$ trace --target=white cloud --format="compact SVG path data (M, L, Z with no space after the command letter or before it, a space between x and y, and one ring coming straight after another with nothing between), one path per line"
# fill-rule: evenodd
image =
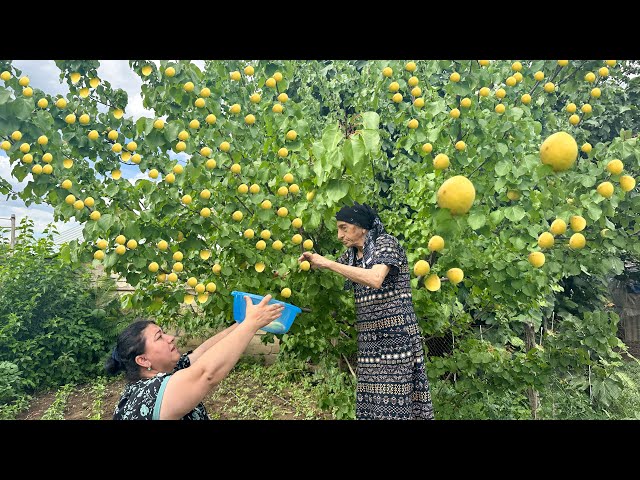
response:
M81 224L75 221L63 222L55 222L53 218L53 208L45 203L39 204L32 204L27 207L22 199L8 200L4 196L0 198L0 217L6 218L10 218L12 214L16 214L16 225L19 225L22 218L27 217L31 218L34 222L34 232L37 238L41 237L44 229L48 224L54 222L56 226L61 234L71 228L76 227ZM0 176L9 182L15 191L21 191L28 182L32 180L32 176L30 173L21 183L11 176L11 171L13 167L9 164L9 158L0 153ZM8 224L8 222L3 222L2 225Z
M198 66L201 69L199 70L204 70L205 66L205 61L203 60L191 60L191 62ZM152 60L159 69L160 66L160 60ZM177 60L170 60L173 62L177 62Z
M153 109L148 109L143 106L143 100L141 94L137 94L133 97L130 96L129 101L127 108L127 115L137 119L141 117L155 118L155 113Z
M109 81L114 89L122 89L126 91L131 95L132 92L139 92L142 84L141 80L133 71L130 67L127 60L101 60L98 70L98 74L101 79Z
M48 224L53 223L56 227L58 232L62 238L67 237L66 233L70 230L80 230L81 224L72 220L68 222L53 221L53 208L43 204L27 206L20 200L19 201L3 202L0 210L2 218L8 218L14 213L16 217L16 225L19 225L23 218L27 217L34 221L34 231L36 238L40 238ZM2 225L8 224L8 222L4 222Z
M129 66L128 60L100 60L100 66L97 72L99 77L110 82L113 88L119 88L127 91L129 98L126 114L136 119L142 116L155 117L154 111L144 108L142 103L141 90L142 81ZM22 75L29 76L31 85L53 95L61 94L66 95L69 91L66 83L60 83L60 71L53 60L16 60L12 63L22 71ZM192 60L202 71L205 67L205 60ZM105 106L98 105L101 112L106 110ZM159 68L160 60L152 60Z
M141 94L141 89L142 81L134 71L130 67L127 60L101 60L98 70L98 74L100 78L109 82L114 89L120 88L128 92L128 103L125 114L136 119L142 116L151 118L155 117L154 111L147 109L143 106L143 102Z
M0 177L1 177L9 182L14 190L21 190L25 187L28 182L32 180L32 176L30 173L20 182L14 177L12 177L11 172L15 164L10 166L9 160L4 151L0 151ZM2 206L2 202L0 199L0 207Z
M101 60L98 74L100 78L109 82L113 88L120 88L128 92L129 100L125 114L136 119L142 116L151 118L155 118L155 113L151 110L144 108L141 95L142 80L130 68L127 60ZM51 95L68 94L68 88L67 83L60 83L60 71L53 60L13 60L14 66L22 71L22 75L29 76L31 85ZM6 197L0 197L0 217L9 217L15 213L18 222L26 215L35 221L35 232L37 237L42 236L42 231L48 223L53 222L53 208L45 204L33 204L27 207L21 199L15 200L5 200ZM21 191L31 178L30 174L21 183L11 176L12 168L4 152L0 150L0 176L9 182L16 191ZM74 221L66 222L56 222L61 238L65 238L65 232L72 234L80 224ZM139 179L149 179L148 174L137 171L134 176L127 179L134 184ZM176 154L170 151L169 156L173 159L177 158L180 162L187 161L190 156L183 154ZM203 71L205 67L204 59L191 61ZM123 177L128 178L128 173L133 174L134 169L123 168ZM105 107L99 106L99 111L105 111ZM154 60L155 65L159 66L159 60Z
M101 78L110 82L113 88L120 88L126 91L129 96L128 103L125 114L136 119L142 117L155 118L155 110L144 108L141 92L142 81L138 76L130 67L127 60L101 60L98 73ZM196 64L202 71L205 65L203 60L193 60L192 63ZM159 67L160 63L158 59L152 61Z
M47 93L55 96L59 94L66 95L69 91L66 83L60 83L60 71L53 60L14 60L13 65L22 71L22 75L28 76L30 80L30 86L40 89Z
M144 179L153 180L149 178L148 175L142 172L138 172L134 177L128 179L131 184L134 185L136 184L137 180L142 179Z

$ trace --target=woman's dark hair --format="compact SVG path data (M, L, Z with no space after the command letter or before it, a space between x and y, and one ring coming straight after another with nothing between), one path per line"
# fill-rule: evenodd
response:
M145 349L145 339L142 333L149 324L155 324L155 322L148 320L137 320L125 328L118 336L116 346L105 363L105 370L110 375L115 375L124 369L126 379L130 382L136 381L140 379L140 367L135 361L135 357L144 353Z

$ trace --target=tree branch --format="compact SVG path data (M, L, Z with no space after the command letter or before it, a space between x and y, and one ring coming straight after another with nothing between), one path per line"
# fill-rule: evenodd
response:
M93 93L89 95L89 98L95 100L96 102L111 108L119 108L107 103L105 103L99 100L97 96L93 95Z
M355 373L348 360L344 354L341 354L343 358L347 364L350 371L353 376L354 380L355 379L357 378Z
M254 214L254 212L245 205L243 201L239 198L237 194L235 196L245 209L253 216Z
M475 173L491 159L491 157L489 157L483 162L467 176L467 178L471 178L471 176Z

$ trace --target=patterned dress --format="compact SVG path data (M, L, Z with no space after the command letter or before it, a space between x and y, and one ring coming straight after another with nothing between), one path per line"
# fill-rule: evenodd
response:
M385 233L378 236L375 242L372 261L363 268L370 268L376 264L386 264L391 268L379 290L353 282L357 320L358 348L356 401L356 419L434 419L428 380L424 366L424 352L416 316L413 308L408 264L405 252L395 237ZM335 261L348 265L349 250ZM355 267L363 267L363 260L354 255Z
M190 366L190 361L188 356L189 352L182 355L172 373L159 373L152 378L139 380L126 386L119 402L115 409L113 417L114 420L158 420L163 396L166 385L171 375L179 370ZM209 420L204 404L200 403L193 410L183 417L182 420Z

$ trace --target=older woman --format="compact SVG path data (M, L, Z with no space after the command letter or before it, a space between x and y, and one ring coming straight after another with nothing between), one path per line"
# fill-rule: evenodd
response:
M246 315L243 323L235 324L207 340L192 352L181 355L174 343L175 337L164 332L161 327L151 321L137 321L128 326L118 337L117 344L105 366L107 373L114 375L124 369L128 383L114 412L113 420L141 420L164 419L205 420L209 418L202 402L205 397L229 372L237 362L258 329L279 318L284 307L280 304L268 305L272 295L267 295L255 306L246 295Z
M348 249L334 262L316 253L304 252L298 261L309 261L312 267L330 270L346 277L345 289L354 291L357 320L358 348L356 403L356 418L361 419L434 419L428 380L424 369L424 352L416 317L413 307L407 256L396 238L386 232L375 210L365 204L361 205L356 202L353 207L345 206L336 214L338 238Z

